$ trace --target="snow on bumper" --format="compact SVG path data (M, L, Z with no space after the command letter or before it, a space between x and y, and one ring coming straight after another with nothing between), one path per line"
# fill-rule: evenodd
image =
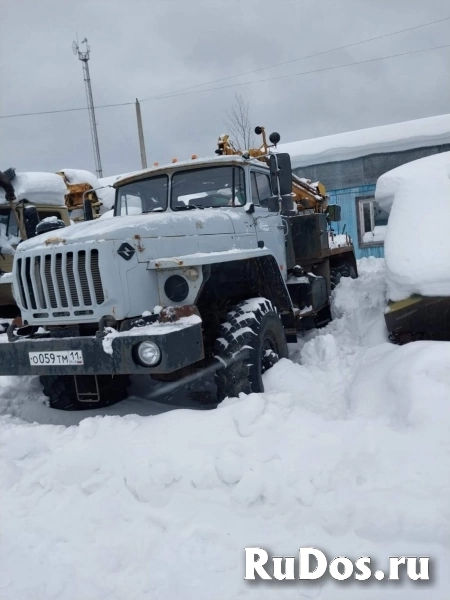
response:
M93 336L37 339L25 339L12 342L0 342L0 375L89 375L112 374L159 374L170 373L199 361L204 357L201 322L200 318L194 315L173 323L159 323L119 333L115 332L104 337ZM29 353L41 353L78 352L82 352L83 364L31 364ZM152 341L157 344L161 352L161 361L155 367L145 367L138 363L136 357L136 349L139 344L146 341Z

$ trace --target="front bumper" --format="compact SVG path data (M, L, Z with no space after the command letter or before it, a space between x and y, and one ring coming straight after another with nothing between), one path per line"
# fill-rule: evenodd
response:
M13 342L5 341L0 343L0 375L82 375L123 374L167 374L192 364L204 358L201 321L175 330L169 326L166 333L140 335L123 333L112 339L112 354L105 352L103 342L105 338L92 336L80 337L34 339L23 339ZM84 365L31 365L28 352L53 352L82 350ZM161 361L156 367L144 367L134 361L134 348L142 341L152 341L157 343L161 351Z

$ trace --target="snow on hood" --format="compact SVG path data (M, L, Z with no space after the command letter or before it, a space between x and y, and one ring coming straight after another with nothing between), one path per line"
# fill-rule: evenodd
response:
M450 219L450 152L445 152L405 164L385 174L378 179L375 196L381 207L390 212L385 241L386 273L390 300L401 300L415 293L428 296L450 295L450 237L448 226Z
M53 173L37 172L17 172L15 178L11 181L14 187L17 200L21 200L25 199L32 203L37 205L41 204L62 206L66 205L64 196L67 192L66 186L61 176ZM3 189L0 187L0 204L7 203Z
M234 229L231 216L228 211L213 209L205 209L203 210L195 210L178 213L169 212L163 213L152 213L102 219L80 223L57 231L51 231L26 241L20 244L19 251L35 248L44 244L47 239L57 238L66 243L75 243L92 240L121 240L130 238L137 235L143 238L174 237L213 234L234 234Z
M336 161L348 160L376 153L405 151L414 148L450 143L450 114L437 116L382 126L363 129L332 135L277 145L277 151L290 153L293 168Z

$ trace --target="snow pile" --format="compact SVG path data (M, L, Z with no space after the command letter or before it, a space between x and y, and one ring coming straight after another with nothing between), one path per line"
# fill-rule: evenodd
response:
M105 214L107 210L111 209L114 205L115 199L115 194L116 190L112 187L115 182L122 177L123 177L127 174L123 174L121 175L117 175L101 178L98 180L100 186L103 186L103 189L100 189L97 193L103 204L102 211L101 209L102 214Z
M448 227L450 220L450 151L421 159L401 166L381 176L377 183L375 196L381 207L390 212L385 241L385 252L389 298L393 300L401 300L415 293L429 296L450 295L450 238Z
M375 243L384 242L387 230L387 225L375 226L374 225L374 229L363 234L363 243Z
M94 189L100 186L99 181L96 176L92 173L88 171L84 170L70 169L60 169L59 173L63 174L67 180L71 184L77 184L86 183L90 185Z
M279 152L286 152L290 153L293 168L325 163L352 159L376 153L393 152L398 152L421 147L425 147L450 143L450 114L437 116L382 126L369 128L322 137L281 144L277 148Z
M64 196L67 192L66 186L61 176L53 173L37 172L17 172L15 178L11 181L14 187L17 200L27 200L31 203L39 205L39 204L65 206L65 200ZM7 203L3 189L0 187L0 204Z
M47 414L70 423L75 415L43 407L37 379L0 378L0 407L15 416L1 417L0 476L2 524L0 595L3 600L22 598L57 598L61 600L84 598L218 600L322 599L327 600L409 600L428 597L444 600L448 597L450 544L448 497L450 493L448 432L450 425L450 344L427 342L397 348L385 342L383 319L385 289L383 260L369 259L360 262L360 280L343 279L333 294L336 320L324 329L309 334L299 345L300 365L284 359L265 375L266 392L225 401L216 411L176 411L152 417L96 416L71 427L25 423L17 418L21 414L47 423ZM329 557L370 555L378 568L386 570L389 556L408 555L431 556L431 582L338 582L325 578L317 582L263 583L244 582L244 546L262 546L275 555L295 555L300 547L313 545ZM29 406L41 407L30 416Z

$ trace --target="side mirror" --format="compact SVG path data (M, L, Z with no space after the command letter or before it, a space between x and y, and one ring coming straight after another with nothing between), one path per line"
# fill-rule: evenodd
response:
M292 190L292 171L290 155L288 153L270 154L270 174L273 194L282 196L291 194Z
M30 205L24 207L23 216L24 214L24 225L26 234L28 239L35 237L37 227L39 223L39 217L38 212L35 206Z
M280 210L280 206L279 197L277 196L272 196L268 199L267 203L268 211L270 212L274 212L278 213Z
M336 204L332 204L334 205L329 205L326 210L329 221L337 222L341 220L341 206Z
M87 221L93 220L94 218L92 203L89 199L85 198L83 201L84 220Z
M55 217L49 217L44 219L37 225L36 230L36 235L40 235L44 233L65 227L64 221Z

